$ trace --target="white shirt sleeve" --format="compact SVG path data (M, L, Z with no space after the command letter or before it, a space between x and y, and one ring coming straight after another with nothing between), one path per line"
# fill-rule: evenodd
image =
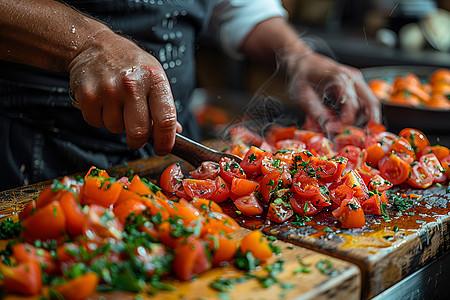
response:
M210 30L214 31L217 36L218 33L219 42L226 53L235 58L241 58L242 54L238 51L244 39L257 24L267 19L274 17L282 17L286 18L288 14L279 0L217 0L211 15L210 24Z

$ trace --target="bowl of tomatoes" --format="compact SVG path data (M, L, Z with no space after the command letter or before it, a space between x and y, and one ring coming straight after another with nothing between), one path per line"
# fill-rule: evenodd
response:
M385 123L390 131L398 131L405 127L412 127L420 129L427 132L441 132L450 130L450 122L448 122L450 115L450 70L436 67L414 66L384 66L363 69L362 72L371 89L377 97L382 102L383 115Z

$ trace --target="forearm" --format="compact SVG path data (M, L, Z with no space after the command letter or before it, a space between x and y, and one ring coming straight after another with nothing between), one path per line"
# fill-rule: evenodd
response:
M108 27L76 11L65 4L50 0L2 0L0 4L0 59L25 64L60 72L67 72L70 63L82 49L84 44L98 35L110 31Z
M241 46L242 52L249 58L273 66L276 64L276 56L284 56L279 58L281 58L292 55L300 56L305 55L311 52L307 45L302 42L297 33L282 17L275 17L266 20L256 25L244 40Z

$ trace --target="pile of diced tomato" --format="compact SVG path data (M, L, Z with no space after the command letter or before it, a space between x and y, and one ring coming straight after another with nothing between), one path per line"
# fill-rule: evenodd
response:
M0 271L2 283L1 289L5 292L32 296L43 295L50 298L83 299L90 296L98 289L105 291L122 290L133 292L152 292L169 287L161 281L169 277L175 277L181 280L189 280L213 267L231 263L239 256L252 256L255 261L264 262L272 256L271 246L257 229L237 241L228 235L241 228L235 221L226 215L216 203L205 198L189 197L183 199L169 200L156 185L136 175L118 179L110 177L106 171L93 167L85 177L65 177L60 181L56 180L25 207L19 216L22 227L19 237L9 243L1 255Z
M427 82L422 82L414 73L408 73L403 76L397 76L391 83L380 78L372 79L368 84L378 99L387 103L417 107L423 107L450 110L450 70L446 69L436 69L430 76Z
M449 149L443 146L431 146L424 134L418 130L409 128L403 130L397 135L386 131L383 125L370 122L364 129L348 126L331 141L324 134L287 127L272 126L264 138L241 127L234 127L231 132L234 143L227 151L244 159L239 163L229 158L223 157L219 163L208 161L194 171L184 174L178 164L173 164L167 167L162 174L160 184L164 192L185 199L206 198L218 203L231 199L238 213L250 217L264 216L269 220L276 223L286 222L296 215L302 217L310 217L322 211L331 213L340 223L342 228L362 228L365 224L365 215L382 215L390 203L385 192L394 185L405 183L418 188L428 188L431 184L444 182L450 174L448 166L450 159Z

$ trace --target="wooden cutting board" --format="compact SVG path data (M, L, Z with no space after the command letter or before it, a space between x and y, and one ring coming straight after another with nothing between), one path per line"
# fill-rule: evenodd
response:
M447 186L435 187L424 190L402 189L401 193L414 193L422 196L413 207L402 212L401 216L390 212L390 220L386 220L382 217L370 216L366 217L366 226L362 229L340 229L339 224L331 214L323 212L313 217L312 221L306 222L304 226L294 226L289 222L282 224L272 224L268 221L263 224L260 220L246 219L236 214L233 207L225 210L228 214L237 219L242 226L248 228L261 228L264 233L275 236L280 239L318 251L354 263L360 267L362 274L362 298L366 299L375 296L414 272L442 256L450 250L450 234L449 230L450 218L450 208L448 204L450 200L450 193L447 193Z
M338 232L338 224L330 214L321 214L314 217L312 222L307 222L306 226L298 227L287 224L264 224L259 220L249 220L237 215L232 204L228 203L227 213L237 219L243 227L249 228L262 227L264 232L285 241L311 249L353 263L360 268L362 276L362 298L366 299L375 296L450 250L449 213L450 193L446 193L447 186L435 187L424 190L406 190L402 192L423 195L419 204L404 212L402 216L396 216L390 212L391 221L387 221L380 217L367 217L365 229L345 230ZM157 179L165 167L178 158L171 156L135 161L126 166L109 170L110 174L117 176L124 173L131 168L139 175ZM42 185L33 185L24 188L7 191L0 194L0 200L4 203L10 203L19 208L29 201L31 195L42 189ZM330 228L335 232L323 232L326 227ZM190 165L183 166L187 171ZM394 227L398 227L398 232L394 231Z
M292 289L283 289L278 283L264 289L256 279L248 279L247 281L236 284L230 292L219 292L210 287L210 284L219 278L236 278L244 276L244 272L232 267L226 267L216 268L203 274L191 282L172 281L167 283L176 288L176 291L162 291L157 294L157 299L295 299L327 299L331 298L342 299L360 299L361 291L361 275L358 267L345 261L301 247L286 243L278 240L272 243L281 247L281 254L273 257L268 261L267 266L281 259L284 261L284 271L276 276L283 283L292 285ZM17 213L35 196L52 182L42 183L5 191L0 193L0 218L10 216L17 218ZM124 174L127 169L132 168L140 174L160 174L160 168L170 163L174 157L168 159L160 158L133 162L127 167L111 169L110 174ZM137 299L135 294L125 293L97 293L92 299L97 299L101 296L107 299ZM332 274L325 274L317 266L319 262L327 262L331 264L333 270ZM243 228L231 235L235 239L240 239L250 230ZM310 272L294 274L296 270L305 265ZM267 277L268 272L263 269L254 274ZM30 299L24 297L8 296L3 299ZM6 241L0 241L0 248L5 247ZM141 295L144 299L153 297Z

